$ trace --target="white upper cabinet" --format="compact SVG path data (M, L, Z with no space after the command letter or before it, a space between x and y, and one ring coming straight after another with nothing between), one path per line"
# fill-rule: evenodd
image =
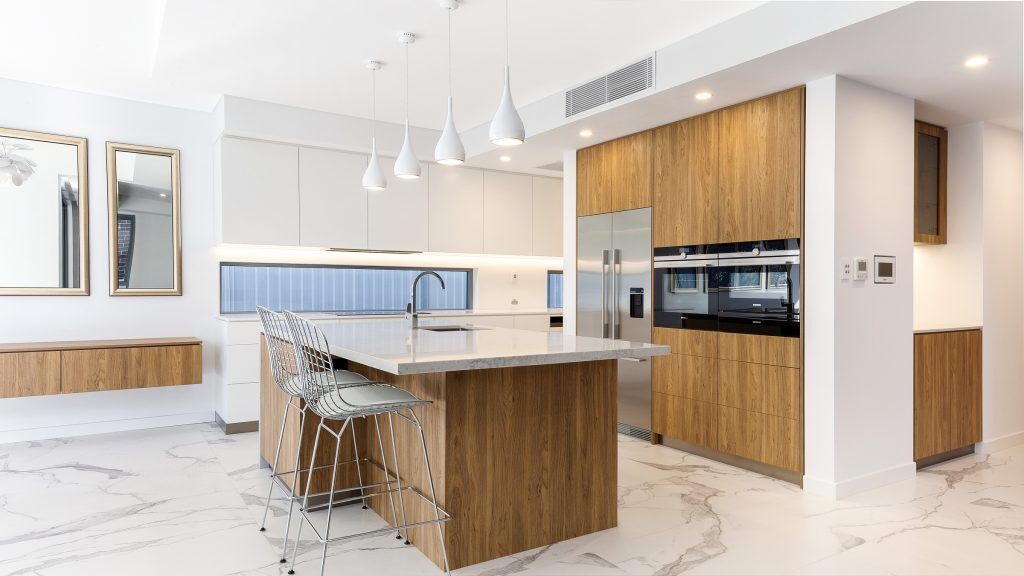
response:
M533 242L532 253L537 256L552 256L561 257L563 253L563 183L561 179L542 177L532 177L533 191L532 215L533 229Z
M369 248L380 250L395 250L428 251L428 174L433 165L421 164L421 177L417 179L404 179L394 176L394 160L389 158L381 158L380 162L388 180L388 186L385 190L368 192L368 210Z
M479 169L431 164L429 171L429 251L436 252L483 253L483 171Z
M533 254L533 204L532 177L527 175L492 171L484 171L484 211L483 215L484 253L495 254L528 255Z
M221 144L221 242L230 243L286 246L297 246L299 240L298 146L224 137Z
M309 247L363 249L367 247L367 192L361 185L361 179L369 158L364 155L313 148L299 148L299 245Z

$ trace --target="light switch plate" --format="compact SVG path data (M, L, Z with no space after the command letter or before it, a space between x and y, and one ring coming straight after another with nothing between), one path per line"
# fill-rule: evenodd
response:
M868 260L863 257L858 257L854 259L853 275L853 279L857 281L865 281L868 277Z
M852 260L849 258L842 258L841 261L840 280L848 281L852 279L852 268L853 270Z

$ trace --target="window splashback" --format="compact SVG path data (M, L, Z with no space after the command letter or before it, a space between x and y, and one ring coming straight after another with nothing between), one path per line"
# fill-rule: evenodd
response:
M225 314L254 312L257 304L273 310L289 310L298 312L373 311L403 311L409 299L410 286L416 275L425 270L434 270L444 279L446 289L442 290L435 278L425 278L419 282L417 297L420 309L447 310L464 310L472 307L472 269L400 268L275 264L222 263L220 273L220 311Z

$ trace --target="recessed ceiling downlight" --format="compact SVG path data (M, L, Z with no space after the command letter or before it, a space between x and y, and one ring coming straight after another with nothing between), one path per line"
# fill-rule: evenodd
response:
M695 94L695 99L699 101L705 101L711 99L712 95L711 93L706 91L702 91Z
M511 161L511 157L507 155L503 155L499 158L501 162L507 163Z
M584 129L579 131L579 136L581 137L588 138L592 136L593 135L593 131L589 129Z
M970 57L964 62L964 66L968 68L979 68L987 65L990 61L989 57L982 55L976 55Z

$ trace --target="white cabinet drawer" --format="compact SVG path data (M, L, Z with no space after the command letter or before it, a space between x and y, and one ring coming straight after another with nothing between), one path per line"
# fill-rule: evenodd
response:
M225 322L224 331L224 342L225 346L244 344L257 344L259 341L259 335L262 329L259 321L234 321L232 322Z

